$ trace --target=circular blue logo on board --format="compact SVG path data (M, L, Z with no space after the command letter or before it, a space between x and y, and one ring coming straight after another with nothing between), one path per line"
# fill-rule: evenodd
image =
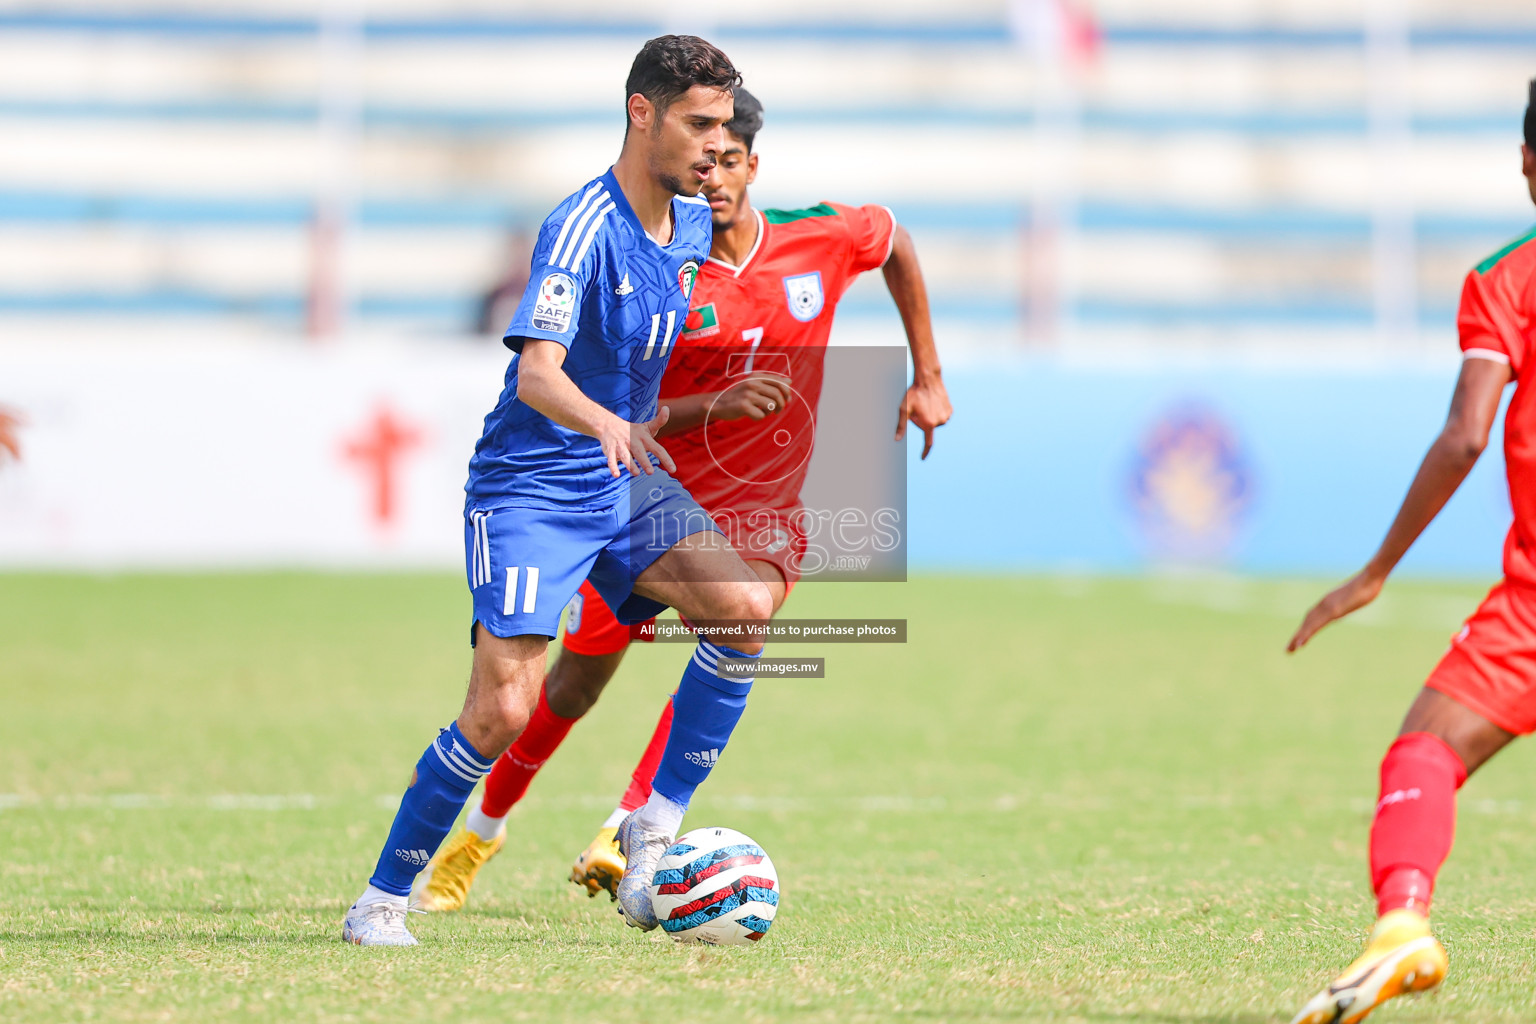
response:
M1154 555L1174 560L1211 561L1227 556L1250 508L1253 487L1251 466L1234 429L1216 411L1192 402L1173 409L1152 422L1143 432L1133 461L1130 481L1131 503L1143 535Z

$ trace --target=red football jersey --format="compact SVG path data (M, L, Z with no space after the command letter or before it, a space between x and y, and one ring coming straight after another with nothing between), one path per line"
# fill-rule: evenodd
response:
M722 391L751 371L767 371L789 376L793 393L789 408L760 420L708 420L700 426L662 440L677 465L677 477L707 511L798 508L814 442L825 354L837 303L858 274L885 264L894 240L895 220L888 208L874 205L852 207L826 202L807 209L758 211L759 239L740 268L710 257L700 272L692 294L691 309L660 386L661 398Z
M1464 285L1458 317L1460 344L1466 358L1488 358L1510 365L1516 389L1506 413L1504 449L1514 520L1505 542L1503 559L1506 578L1536 586L1536 382L1527 383L1527 375L1536 375L1531 346L1536 335L1536 228L1531 232L1488 257L1468 274Z

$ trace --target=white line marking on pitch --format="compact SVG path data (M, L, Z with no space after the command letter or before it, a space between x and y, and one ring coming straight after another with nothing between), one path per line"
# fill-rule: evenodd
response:
M1104 813L1128 806L1147 807L1150 802L1133 794L1095 796L1032 792L955 800L938 797L869 794L823 797L756 796L745 794L700 797L699 810L728 809L751 813L798 813L831 810L878 815L919 814L1011 813L1033 808L1045 812ZM352 807L370 800L362 796L319 796L312 794L217 794L197 797L156 794L78 794L43 797L37 795L0 793L0 813L10 810L63 811L98 809L127 811L196 810L268 813ZM1226 813L1235 809L1278 806L1287 801L1249 798L1237 793L1191 794L1166 794L1158 804L1177 811ZM592 794L527 798L532 810L608 810L614 805L614 797ZM1463 799L1459 806L1468 813L1499 816L1524 816L1533 812L1531 803L1517 799ZM1375 802L1363 796L1306 802L1305 811L1369 813ZM379 794L370 801L380 810L393 811L401 800L398 794Z

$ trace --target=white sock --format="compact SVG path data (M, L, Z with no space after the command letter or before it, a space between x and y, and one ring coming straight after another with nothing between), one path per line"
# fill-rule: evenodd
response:
M647 831L662 832L676 837L686 811L685 807L667 798L658 792L653 790L644 806L636 812L638 825Z
M403 907L407 904L407 897L390 893L369 884L363 893L354 904L355 908L360 910L377 903L395 903Z
M476 834L483 841L491 839L501 834L505 828L506 817L492 818L484 813L478 803L469 812L467 816L465 826L467 830Z
M613 811L603 823L602 828L616 828L630 812L621 806Z

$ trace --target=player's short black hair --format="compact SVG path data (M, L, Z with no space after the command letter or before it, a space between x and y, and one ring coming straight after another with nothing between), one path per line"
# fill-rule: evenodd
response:
M743 87L737 86L734 91L734 116L725 124L724 128L742 141L748 153L752 151L755 136L761 129L763 122L763 109L761 103L748 91Z
M690 35L663 35L647 41L636 56L626 81L626 111L629 98L638 92L652 102L659 111L664 111L692 87L698 85L733 91L741 82L741 76L726 54L702 38Z
M1527 147L1536 150L1536 79L1532 79L1529 85L1529 98L1524 120L1524 140Z

